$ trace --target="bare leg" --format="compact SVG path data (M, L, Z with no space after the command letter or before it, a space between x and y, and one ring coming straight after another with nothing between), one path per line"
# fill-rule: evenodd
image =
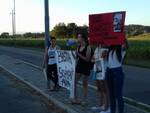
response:
M107 108L110 108L110 99L108 86L106 80L105 83L105 87L106 91L107 103Z
M109 100L108 89L105 81L103 81L103 87L104 89L103 90L104 102L105 109L103 110L107 110L109 107Z
M75 98L73 99L77 100L78 98L77 86L79 79L80 81L81 75L82 74L76 73L75 80L75 89L74 94L75 92Z
M83 78L82 82L83 80L83 89L84 93L83 97L86 101L87 97L88 89L88 84L89 76L84 75Z
M100 87L102 87L100 82L102 82L100 80L96 80L96 84L98 92L100 97L99 102L99 106L100 108L103 104L103 99L104 99L102 95L102 92Z

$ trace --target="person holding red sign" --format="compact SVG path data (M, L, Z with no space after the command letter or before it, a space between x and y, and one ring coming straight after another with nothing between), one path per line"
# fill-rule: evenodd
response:
M114 45L109 47L108 58L108 66L107 70L106 77L107 82L110 96L110 101L111 113L116 113L116 101L118 106L117 109L118 107L118 112L120 113L124 113L124 108L123 91L124 77L124 73L122 67L122 63L125 53L125 52L121 45Z
M116 113L116 100L118 104L118 109L119 113L123 113L124 109L124 103L122 93L124 81L124 75L122 67L122 63L123 59L125 53L122 48L122 44L123 44L125 40L124 25L126 12L124 11L119 11L121 12L116 12L99 14L95 14L89 15L89 35L91 44L99 43L102 44L109 46L110 46L109 49L107 61L108 62L107 64L106 79L108 86L109 92L110 97L111 113Z

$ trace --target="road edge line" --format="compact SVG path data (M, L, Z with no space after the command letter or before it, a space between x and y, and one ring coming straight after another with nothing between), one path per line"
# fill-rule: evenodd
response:
M66 105L61 102L57 100L51 96L45 93L41 90L27 81L26 81L22 78L20 77L16 74L4 67L5 66L0 65L1 68L7 72L20 81L34 90L38 93L40 94L47 99L48 99L48 101L52 102L52 103L61 109L65 110L66 111L68 112L66 113L79 113L77 112Z

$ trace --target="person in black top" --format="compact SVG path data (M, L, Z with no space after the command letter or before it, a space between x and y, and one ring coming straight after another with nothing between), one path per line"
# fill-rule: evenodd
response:
M85 103L86 101L88 89L88 81L90 73L91 68L90 64L91 54L91 48L88 44L88 40L87 36L85 36L82 34L78 34L78 42L79 44L76 51L77 57L76 73L75 86L75 96L74 101L71 102L75 104L76 104L80 103L79 104L81 103L78 98L77 95L77 84L81 77L84 79L82 79L83 83L83 99L82 103Z

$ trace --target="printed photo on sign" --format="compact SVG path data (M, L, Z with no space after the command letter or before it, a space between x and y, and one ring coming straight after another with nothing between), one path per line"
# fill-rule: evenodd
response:
M113 28L114 32L121 32L121 31L122 25L121 27L122 23L121 25L122 19L122 13L115 13L114 15L113 24Z
M96 75L96 79L99 80L104 80L105 76L104 62L105 61L101 59L101 60L96 62L94 65L94 70Z
M98 80L103 78L102 71L101 61L99 61L95 63L96 68L95 66L96 69L96 74L95 72L96 76L96 77Z

